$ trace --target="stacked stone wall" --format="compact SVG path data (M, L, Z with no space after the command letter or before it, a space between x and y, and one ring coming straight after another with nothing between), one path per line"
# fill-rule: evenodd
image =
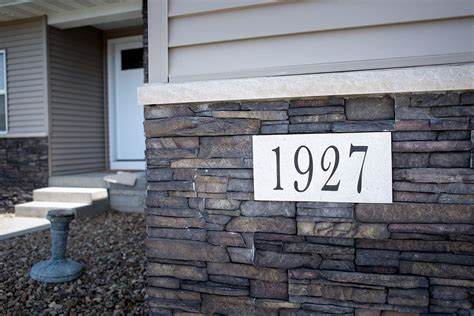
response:
M37 188L47 186L48 180L48 138L0 138L0 212L6 212L13 211L13 206L16 204L30 201L32 197L32 191Z
M313 98L301 100L253 101L155 106L145 107L146 152L148 189L146 215L148 238L146 242L148 293L152 315L406 315L428 314L469 315L474 312L474 182L473 158L474 92L450 92ZM252 135L269 134L370 132L392 131L393 204L364 204L308 202L263 202L253 200Z

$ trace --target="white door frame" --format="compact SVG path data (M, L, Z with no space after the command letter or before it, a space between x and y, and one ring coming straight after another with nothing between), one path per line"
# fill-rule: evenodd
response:
M143 42L143 36L130 36L132 37L127 37L115 39L111 39L107 41L107 59L108 103L108 115L109 147L109 157L110 169L117 170L117 169L128 170L145 170L146 166L146 161L123 161L117 160L117 145L116 124L116 102L115 98L116 94L115 75L115 63L116 59L115 50L115 45L135 41L139 41Z

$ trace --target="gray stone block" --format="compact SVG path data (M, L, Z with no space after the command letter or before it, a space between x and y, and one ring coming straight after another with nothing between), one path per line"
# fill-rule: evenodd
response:
M361 97L359 98L351 98L347 99L346 104L345 112L348 120L364 121L371 120L387 120L395 118L394 99L387 97L382 98L370 97Z

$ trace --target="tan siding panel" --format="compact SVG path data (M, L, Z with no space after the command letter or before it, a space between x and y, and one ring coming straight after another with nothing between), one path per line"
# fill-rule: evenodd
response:
M51 169L53 175L70 174L82 172L100 170L105 168L105 139L103 85L103 57L102 32L96 29L88 27L63 31L50 27L49 32L49 40L50 44L49 55L51 63L50 71L52 124L51 139Z
M7 53L7 85L8 107L8 134L46 133L48 129L47 114L47 94L45 82L47 71L46 58L45 54L46 48L46 44L43 40L45 37L45 19L41 18L37 18L0 24L0 49L5 49Z
M442 0L398 1L363 0L345 1L344 7L335 1L309 1L286 3L280 3L276 5L220 12L175 18L171 18L169 22L169 46L173 47L263 37L360 27L428 20L441 19L474 15L474 6L471 0L446 1ZM423 2L427 4L423 8Z
M474 60L472 42L466 39L471 38L474 18L460 18L413 23L309 33L193 46L170 49L170 82L208 79L268 75L282 75L298 73L309 73L374 68L394 67L453 62L462 62Z

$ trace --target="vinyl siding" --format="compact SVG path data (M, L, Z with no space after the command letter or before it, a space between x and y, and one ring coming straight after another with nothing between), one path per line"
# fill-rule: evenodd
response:
M474 26L474 6L470 0L422 0L418 1L404 0L381 1L376 0L328 1L300 1L295 2L273 1L195 1L191 7L185 0L168 0L168 69L170 82L228 78L325 72L466 62L474 61L472 34Z
M105 147L104 102L103 82L104 78L103 51L102 31L89 27L66 30L60 30L49 26L49 49L51 105L51 175L59 175L100 170L106 168Z
M40 135L46 136L48 132L48 104L47 81L46 37L46 21L43 17L4 23L0 23L0 49L6 49L6 55L8 123L8 133L0 136L11 137L15 136Z

